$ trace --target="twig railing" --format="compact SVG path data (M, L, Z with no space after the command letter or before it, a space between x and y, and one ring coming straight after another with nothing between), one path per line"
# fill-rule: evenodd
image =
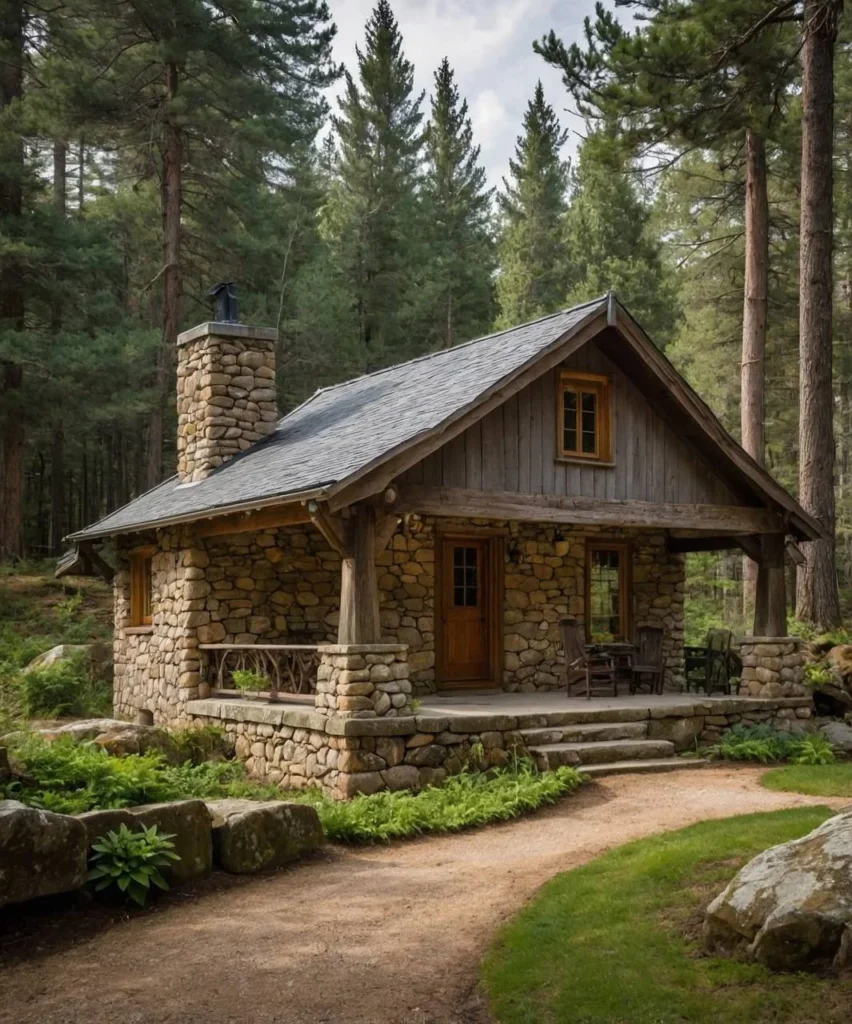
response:
M261 692L257 696L267 696L270 701L276 701L279 694L310 695L315 691L317 672L320 660L319 647L311 645L256 644L245 645L228 644L201 644L200 649L208 654L207 680L213 689L226 690L236 688L232 677L235 671L248 670L267 677L270 681L269 691Z

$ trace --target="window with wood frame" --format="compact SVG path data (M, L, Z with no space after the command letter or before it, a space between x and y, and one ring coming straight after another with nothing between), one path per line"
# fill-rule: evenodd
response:
M560 385L558 394L557 449L562 457L608 462L612 461L611 438L611 382L607 376L566 371L560 375Z
M130 599L129 626L144 626L152 624L152 566L154 549L146 548L132 552L130 558Z
M630 604L629 600L630 578L629 545L625 542L588 542L586 549L586 568L585 591L587 638L593 642L624 641L630 637Z

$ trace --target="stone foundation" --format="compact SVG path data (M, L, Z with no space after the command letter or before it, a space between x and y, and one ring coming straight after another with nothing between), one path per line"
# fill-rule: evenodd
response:
M411 684L409 680L408 651L406 645L327 645L320 649L321 662L318 671L315 700L315 707L319 713L345 718L367 719L380 717L389 718L409 715L411 710Z
M795 637L744 637L741 642L740 655L743 667L741 693L747 696L772 699L780 697L805 696L810 692L804 682L804 668L806 653L802 639Z
M443 783L447 777L468 767L478 770L506 764L512 753L525 754L524 736L519 731L584 722L616 721L619 712L604 708L587 710L513 715L500 712L451 716L429 713L392 718L347 718L256 702L215 699L192 701L187 710L197 723L219 725L234 739L236 755L255 779L287 789L317 786L337 800L382 790L415 789ZM767 700L735 698L698 699L681 705L643 707L639 697L625 713L631 722L648 720L648 738L670 740L678 751L693 749L696 742L715 743L724 730L739 723L767 724L784 731L804 731L813 712L810 698Z

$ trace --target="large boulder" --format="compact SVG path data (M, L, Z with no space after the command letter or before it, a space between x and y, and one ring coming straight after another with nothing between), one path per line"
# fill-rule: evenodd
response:
M140 825L130 810L126 809L101 809L82 813L76 816L86 829L87 839L87 847L91 848L94 842L103 837L109 832L117 832L122 824L126 825L130 830L137 830Z
M0 801L0 905L23 902L38 897L75 890L83 886L87 872L87 836L85 827L76 818L28 807L15 800Z
M179 745L168 731L158 727L105 718L76 721L57 727L36 730L47 742L68 736L75 742L94 742L112 756L122 757L130 755L154 752L162 754L169 763L180 764L186 759L187 755L183 747Z
M94 678L110 682L113 676L113 654L111 646L100 642L94 642L86 644L60 644L39 655L34 659L23 669L24 674L36 669L47 668L60 662L78 656L84 656L90 672Z
M744 952L773 970L800 970L833 961L836 968L852 966L852 810L832 818L804 837L766 850L746 865L720 895L710 905L705 916L704 935L708 947L715 952Z
M839 721L832 721L820 726L819 731L832 745L836 750L842 753L852 753L852 726L845 722Z
M817 661L817 665L827 671L827 677L817 681L812 681L814 701L818 713L841 717L852 709L852 645L837 645L827 651L822 659Z
M261 802L237 799L227 799L206 802L213 819L214 858L218 866L231 873L239 874L256 872L281 867L320 847L324 841L324 833L315 809L309 805L279 801Z
M211 825L211 815L202 799L191 799L182 801L137 806L130 809L137 823L149 827L156 825L159 832L173 834L174 851L181 859L162 869L165 878L171 883L177 883L208 875L212 869L213 855Z

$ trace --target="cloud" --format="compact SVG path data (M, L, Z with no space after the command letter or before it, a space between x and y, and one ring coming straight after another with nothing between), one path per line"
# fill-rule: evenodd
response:
M481 146L484 153L488 152L494 145L505 129L506 117L506 110L497 92L489 87L478 94L470 105L470 112L476 141Z

